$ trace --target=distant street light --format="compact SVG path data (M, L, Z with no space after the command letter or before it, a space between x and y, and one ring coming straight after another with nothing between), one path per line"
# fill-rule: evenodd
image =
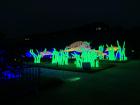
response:
M130 51L134 53L136 51L132 50Z
M29 38L25 38L25 40L31 40Z
M97 27L96 30L97 32L97 30L101 30L102 28L101 27Z

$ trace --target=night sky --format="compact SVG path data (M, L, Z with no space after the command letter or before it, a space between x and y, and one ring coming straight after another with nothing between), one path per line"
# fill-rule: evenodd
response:
M8 37L10 37L15 36L13 37L21 36L24 34L28 34L38 32L51 32L59 30L61 30L85 24L98 21L102 21L112 25L120 25L126 28L130 28L134 26L139 26L140 22L140 11L139 13L140 8L139 3L140 5L140 1L136 2L134 0L130 2L130 0L83 0L75 0L71 1L63 0L31 0L1 0L0 3L0 31L9 34Z

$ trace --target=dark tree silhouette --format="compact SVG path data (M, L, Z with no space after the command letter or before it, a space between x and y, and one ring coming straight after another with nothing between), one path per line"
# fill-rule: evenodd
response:
M2 32L0 32L0 40L4 39L6 36L6 34Z

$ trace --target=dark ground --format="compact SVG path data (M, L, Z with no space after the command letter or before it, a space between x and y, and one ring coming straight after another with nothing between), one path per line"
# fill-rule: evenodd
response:
M113 68L107 69L99 72L88 74L90 73L83 73L64 71L45 69L41 69L42 73L41 75L44 79L44 77L50 78L48 77L53 77L58 78L64 81L63 85L61 83L55 86L56 85L50 83L46 82L41 82L44 83L40 85L39 91L37 91L31 95L28 95L21 99L15 99L14 105L24 105L28 103L32 105L140 105L140 75L140 60L133 60L126 63L120 64L119 64ZM51 89L47 87L51 87L51 85L54 85ZM81 78L76 80L77 76L79 78ZM8 97L7 101L11 99L9 98ZM10 105L13 104L11 101Z

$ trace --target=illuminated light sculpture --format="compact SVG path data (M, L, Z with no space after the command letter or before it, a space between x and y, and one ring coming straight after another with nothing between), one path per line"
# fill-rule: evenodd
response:
M46 47L43 52L46 53L47 51Z
M82 53L82 49L84 49L88 51L88 50L92 50L90 46L90 43L85 41L86 42L78 41L73 43L69 46L65 48L68 48L63 51L68 52L75 52ZM99 50L95 50L95 51L98 55L100 58L100 59L104 59L105 54L106 55L103 51L104 50L104 46L100 46ZM71 57L74 58L74 57L75 56Z
M99 67L99 60L96 60L96 67Z
M81 52L79 47L74 47L76 48L71 48L63 51L67 52L71 52L74 51Z
M74 63L75 63L77 68L82 68L82 60L80 56L81 55L79 55L75 53L71 55L75 56L73 57L77 59L76 60Z
M125 42L124 40L123 48L121 48L120 44L119 46L119 41L117 39L118 50L116 54L116 59L117 57L120 61L124 61L128 59L127 58L125 52ZM118 54L119 56L120 57L117 56Z
M4 71L2 73L3 77L1 78L0 79L2 79L2 78L7 80L10 79L20 79L21 77L21 73L19 72L12 72L9 70Z
M116 59L114 46L113 48L112 44L111 47L110 47L106 44L108 51L107 59L113 61L117 60Z
M118 49L118 47L114 46L113 45L114 51L117 51ZM108 51L113 48L111 47L107 47L105 51Z
M68 52L77 51L78 52L82 52L82 48L84 48L88 50L90 50L91 49L90 44L90 43L86 41L82 42L84 41L77 41L75 42L70 45L66 47L67 49L63 51Z
M125 40L124 43L122 51L122 56L123 60L127 60L127 59L125 51L126 51L125 48Z
M27 51L25 54L26 57L31 58L32 56L33 55L29 52L31 51Z
M64 52L64 64L67 65L68 65L69 55L69 53L68 52Z
M63 50L60 50L59 53L58 58L58 62L57 60L58 65L64 65L64 54Z
M52 55L52 53L48 51L47 52L43 53L45 52L40 52L40 53L43 57L47 55Z
M66 47L69 48L73 48L81 46L83 43L83 41L77 41L73 43Z
M42 52L39 53L43 56L41 57L44 57L48 56L50 59L52 56L52 52L51 51L47 51L46 47L45 50Z
M104 52L104 45L100 45L98 50L102 52Z
M98 60L98 55L95 49L91 50L83 50L81 55L83 63L84 62L89 62L92 68L95 67L99 67L99 63L95 63L98 62L97 58Z
M69 53L67 52L62 51L64 50L60 50L59 55L58 65L68 65Z
M42 56L38 51L39 50L35 50L37 51L37 54L34 53L33 49L30 49L30 52L34 59L34 63L40 63Z
M104 45L100 45L98 49L99 52L100 50L100 53L98 55L100 60L103 60L104 58L104 53L103 55L104 49Z
M52 64L57 64L59 53L54 47L54 51L52 53Z
M119 44L119 41L117 41L117 46L112 46L114 45L108 46L106 43L106 47L108 47L105 49L104 45L100 45L98 48L98 50L92 49L91 50L90 44L89 42L77 41L72 44L64 49L65 50L61 50L57 51L54 47L54 49L51 53L51 51L47 51L46 47L44 50L45 51L39 52L40 51L36 50L37 53L34 53L33 49L30 49L29 53L26 53L27 56L28 54L29 58L31 54L32 55L34 59L34 63L40 63L41 59L42 58L46 55L51 55L52 57L52 64L56 64L61 66L64 65L68 65L69 63L69 55L72 54L72 57L75 58L75 63L77 68L84 68L83 63L90 63L91 68L100 67L100 60L104 60L106 56L107 61L108 60L114 61L117 60L123 61L127 60L127 58L125 52L126 51L125 46L125 40L122 48ZM77 52L79 53L76 53Z
M60 52L56 51L56 50L55 48L52 54L52 64L64 65L68 65L69 53L68 52L64 52L63 50L58 51Z
M89 56L89 60L92 68L93 67L99 67L99 65L98 54L95 49L91 50Z
M77 68L82 68L82 63L87 62L89 62L92 68L95 67L99 67L99 61L97 59L98 56L96 51L94 50L96 49L90 50L85 50L83 47L81 56L76 54L73 54L73 55L76 59L75 63Z

